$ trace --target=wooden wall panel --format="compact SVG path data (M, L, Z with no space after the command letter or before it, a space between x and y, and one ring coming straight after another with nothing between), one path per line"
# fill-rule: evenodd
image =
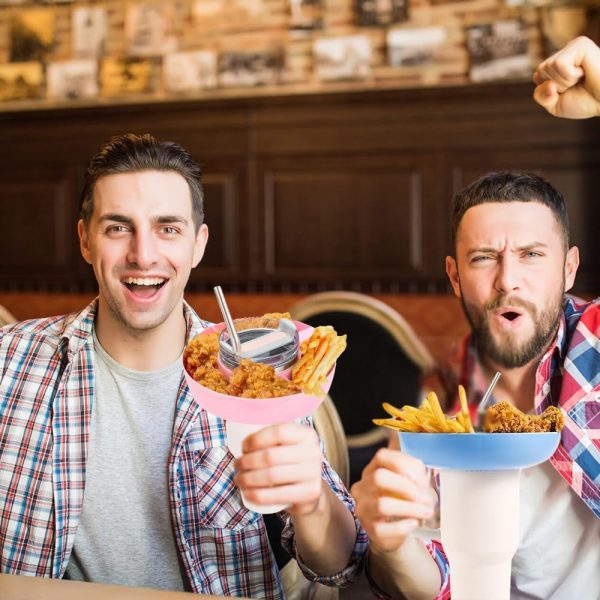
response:
M79 257L76 229L79 191L87 162L106 138L125 131L146 132L181 143L203 167L206 194L206 218L211 234L205 260L193 273L188 289L200 293L221 282L232 292L305 292L342 288L373 293L444 292L448 290L443 258L450 252L449 204L453 191L481 173L505 167L539 170L562 188L570 204L574 240L580 245L583 257L576 293L594 295L600 286L599 244L594 225L600 219L597 195L600 161L600 120L571 121L552 118L531 101L531 85L500 83L466 86L246 97L20 111L0 110L0 225L5 256L0 258L0 290L91 291L96 287L91 269ZM14 201L17 187L29 200ZM27 258L24 268L15 261L15 253ZM13 231L6 219L19 223L19 231ZM30 227L25 244L21 227Z
M0 178L0 238L2 242L2 251L0 255L0 277L6 281L11 281L14 287L34 277L45 278L49 276L66 281L73 273L74 250L72 228L74 186L71 175L66 172L55 172L37 173L37 177L33 177L31 172L23 171L3 172Z
M372 276L402 272L420 273L422 265L423 224L422 219L422 177L417 171L381 172L356 172L352 170L331 172L297 170L293 172L267 172L265 178L265 270L272 275L292 270L305 270L334 269L342 276L366 274Z
M211 242L207 247L202 263L204 269L228 269L234 272L239 272L240 264L238 231L239 227L239 210L236 204L236 181L235 174L229 173L208 173L203 177L205 223L209 224L209 238Z

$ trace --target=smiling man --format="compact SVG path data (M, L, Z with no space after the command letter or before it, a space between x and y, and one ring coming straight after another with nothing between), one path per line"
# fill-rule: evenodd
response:
M242 504L240 488L253 500L286 504L281 543L295 556L308 579L332 586L345 584L360 569L367 538L353 515L354 503L322 455L318 437L311 427L298 424L275 425L246 439L244 456L236 463L227 448L223 421L201 409L194 401L183 378L181 355L186 343L206 325L182 298L191 270L200 263L208 238L199 168L184 149L173 143L130 134L111 139L92 160L86 173L78 230L83 258L93 266L99 289L98 298L80 313L19 323L0 330L0 567L2 572L216 594L283 599L281 579L262 516L249 510Z

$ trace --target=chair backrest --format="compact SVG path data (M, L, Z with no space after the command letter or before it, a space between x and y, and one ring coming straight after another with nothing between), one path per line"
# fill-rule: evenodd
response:
M323 443L325 454L329 462L332 467L340 477L343 483L348 487L349 483L349 465L348 448L344 429L340 418L333 402L329 396L326 396L319 408L313 415L313 423Z
M17 320L6 308L0 305L0 327L16 322Z
M338 412L346 434L352 462L352 449L385 444L388 436L386 430L373 426L372 419L384 416L381 406L382 402L388 402L394 405L415 404L420 400L422 377L435 369L435 362L431 355L410 326L400 314L385 303L366 295L352 292L326 292L312 295L293 306L290 311L293 318L315 326L328 324L333 326L339 334L348 334L348 347L338 361L334 380L329 393Z

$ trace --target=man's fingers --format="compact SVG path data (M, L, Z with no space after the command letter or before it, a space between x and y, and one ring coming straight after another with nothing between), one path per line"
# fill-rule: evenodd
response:
M275 446L300 444L305 443L312 443L318 446L318 438L316 432L310 427L293 423L287 423L267 427L247 437L244 441L242 447L243 452L247 453Z
M257 487L265 487L285 485L320 479L320 465L311 468L301 464L287 464L276 467L272 467L265 469L256 469L237 473L234 480L235 484L245 491L250 488Z
M385 495L427 504L432 504L432 496L429 490L429 486L416 484L412 480L385 469L379 469L373 473L371 480L372 485L371 492L374 496L383 496Z
M301 464L305 464L309 462L312 464L322 464L322 456L320 447L312 444L302 444L304 445L274 446L252 451L242 455L235 461L235 467L237 471L245 471L273 467L282 465Z
M534 100L545 109L552 114L556 114L556 108L560 98L556 85L552 80L547 80L535 87L534 94Z
M391 518L402 519L410 517L420 519L428 519L432 517L434 511L433 504L424 504L420 502L412 502L390 497L381 497L377 499L375 506L378 514L386 518Z
M293 505L314 502L318 499L321 492L321 480L319 479L294 484L271 487L266 487L250 488L244 489L244 496L251 502L259 504L282 504Z
M424 484L428 482L427 473L422 461L396 450L391 450L387 448L382 448L377 451L374 457L369 464L363 471L363 478L382 468L405 476L417 483Z

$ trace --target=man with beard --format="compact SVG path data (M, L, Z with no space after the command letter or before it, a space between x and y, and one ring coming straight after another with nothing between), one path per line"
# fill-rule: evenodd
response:
M578 248L569 246L567 213L563 197L551 184L537 175L513 172L491 173L474 182L452 200L452 228L454 255L446 258L446 269L454 291L461 301L472 330L465 343L461 376L471 402L477 403L495 371L503 373L494 391L494 400L508 400L524 412L541 413L548 405L560 408L565 423L559 448L550 461L522 472L520 542L511 567L511 599L543 599L600 598L600 421L600 299L586 303L564 295L573 285L579 261ZM381 449L351 490L357 502L357 513L371 541L366 570L376 594L384 598L450 599L450 570L441 545L435 539L424 545L415 533L419 521L433 516L436 498L421 461L393 449ZM537 68L535 97L554 115L579 118L600 114L600 50L588 38L578 38Z
M359 570L366 546L365 536L353 514L353 503L338 477L324 459L316 432L308 424L288 423L265 428L244 440L244 453L236 462L227 448L224 421L197 406L185 382L181 356L186 343L207 325L182 298L191 271L201 260L209 233L203 221L203 198L200 168L186 151L174 142L161 142L149 135L125 134L107 142L90 163L85 179L78 227L82 256L93 267L99 289L99 297L79 313L23 322L0 329L0 571L7 573L278 600L284 597L280 575L261 515L243 506L240 490L253 502L288 506L282 514L282 544L295 555L308 580L335 586L343 584Z

